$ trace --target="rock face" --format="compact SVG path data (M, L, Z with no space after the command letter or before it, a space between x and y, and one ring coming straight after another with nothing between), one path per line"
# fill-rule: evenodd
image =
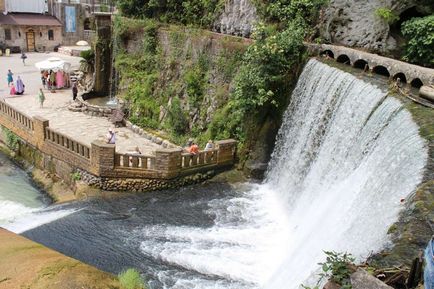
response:
M373 289L393 289L393 288L380 281L380 280L370 275L365 271L361 269L359 269L351 275L351 280L352 288L355 289L368 289L366 288Z
M259 19L256 8L251 2L250 0L227 0L225 4L225 8L223 12L218 19L214 24L214 30L221 33L245 37L249 37L252 31L253 26Z
M397 41L391 36L389 23L375 14L379 8L390 9L393 13L398 16L409 8L423 6L427 2L423 0L373 0L359 1L337 0L331 0L329 5L323 12L321 22L321 36L327 41L334 43L352 47L358 47L380 52L388 52L397 49Z

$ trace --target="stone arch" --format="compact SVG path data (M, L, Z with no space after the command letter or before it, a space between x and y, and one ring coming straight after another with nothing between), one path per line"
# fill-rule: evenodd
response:
M325 50L321 52L320 55L320 56L324 56L329 57L334 59L334 54L332 50Z
M353 65L356 68L365 70L369 70L369 67L368 62L363 59L359 59L355 61Z
M351 65L351 61L349 57L345 54L342 54L338 56L336 60L339 64L340 63Z
M411 81L411 86L415 88L419 88L418 89L422 86L423 86L423 82L418 78L416 78Z
M402 83L407 83L407 78L404 73L400 72L396 73L393 77L393 80L397 80L399 78Z
M378 65L374 67L372 71L373 71L373 73L381 75L388 77L390 77L390 73L387 68L381 65Z

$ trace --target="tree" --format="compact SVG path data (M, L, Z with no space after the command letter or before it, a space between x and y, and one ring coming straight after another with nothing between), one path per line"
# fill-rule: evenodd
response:
M434 67L434 15L430 15L422 18L413 18L407 21L402 24L402 34L406 37L408 41L405 50L404 60L419 64L430 67Z

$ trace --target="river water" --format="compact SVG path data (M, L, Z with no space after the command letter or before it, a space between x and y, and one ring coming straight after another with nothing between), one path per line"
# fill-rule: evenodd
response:
M299 80L281 128L265 182L261 184L245 184L235 187L225 184L212 183L175 190L142 194L128 194L114 198L101 198L56 206L47 206L30 184L25 174L14 169L14 174L4 174L7 183L18 180L9 193L1 187L0 192L0 206L7 206L7 201L25 206L25 210L11 209L3 221L3 226L68 255L107 271L117 273L128 267L138 268L149 281L151 288L249 288L294 289L309 281L318 270L318 262L323 261L323 250L349 251L360 260L389 244L386 233L402 208L401 199L407 199L421 181L427 159L426 143L419 136L417 126L398 100L388 97L384 91L349 74L311 59L306 66ZM34 200L28 204L18 198Z

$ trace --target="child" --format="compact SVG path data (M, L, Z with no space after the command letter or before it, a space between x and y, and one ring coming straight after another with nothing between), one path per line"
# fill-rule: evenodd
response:
M45 96L42 90L42 89L41 87L38 95L38 97L40 104L40 108L43 108L43 104L45 100Z

